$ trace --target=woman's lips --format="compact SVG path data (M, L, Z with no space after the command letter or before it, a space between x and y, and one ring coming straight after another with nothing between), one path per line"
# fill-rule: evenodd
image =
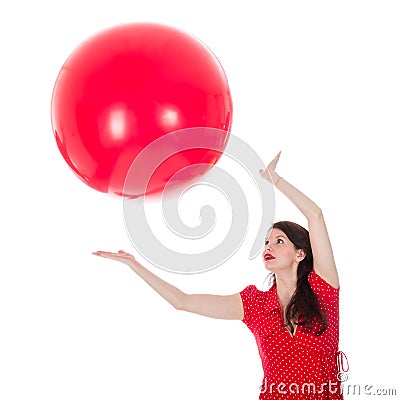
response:
M268 253L264 255L264 260L267 261L275 259L275 257Z

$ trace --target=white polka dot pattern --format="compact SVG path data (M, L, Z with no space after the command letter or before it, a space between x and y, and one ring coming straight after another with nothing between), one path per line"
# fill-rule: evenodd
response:
M336 362L336 354L338 350L339 332L339 290L333 287L312 270L308 277L311 288L317 296L328 318L328 327L326 331L318 336L298 325L293 338L282 322L283 317L277 295L275 283L268 291L259 291L255 285L248 286L240 292L244 310L244 316L242 320L254 335L258 348L264 373L259 399L285 399L318 400L333 399L342 400L343 396L340 392L340 383L337 378L338 370Z

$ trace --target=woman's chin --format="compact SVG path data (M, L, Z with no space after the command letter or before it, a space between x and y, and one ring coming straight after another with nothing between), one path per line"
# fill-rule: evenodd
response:
M269 263L268 262L264 262L264 265L267 271L271 272L275 272L276 270L276 268Z

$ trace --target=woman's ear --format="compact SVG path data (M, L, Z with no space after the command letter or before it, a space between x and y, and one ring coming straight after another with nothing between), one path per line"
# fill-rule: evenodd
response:
M297 252L297 256L296 257L299 263L300 262L306 257L306 254L304 250L303 249L299 249Z

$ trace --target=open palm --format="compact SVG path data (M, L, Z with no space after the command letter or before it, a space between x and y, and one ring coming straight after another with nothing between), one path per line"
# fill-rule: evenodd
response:
M275 170L281 154L281 150L279 152L269 164L265 170L260 169L259 171L261 176L266 179L271 183L275 183L278 177L278 176Z

